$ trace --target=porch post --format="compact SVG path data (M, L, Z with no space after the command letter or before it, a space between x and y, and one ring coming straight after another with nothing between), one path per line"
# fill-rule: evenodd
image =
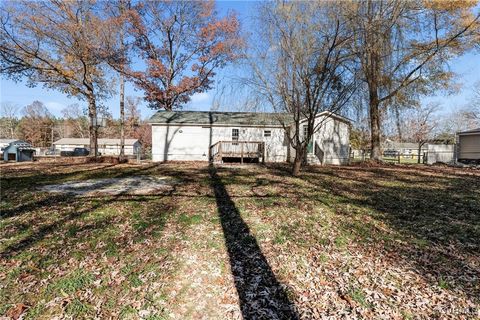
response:
M219 141L218 153L220 158L220 160L221 162L223 158L222 153L222 141Z

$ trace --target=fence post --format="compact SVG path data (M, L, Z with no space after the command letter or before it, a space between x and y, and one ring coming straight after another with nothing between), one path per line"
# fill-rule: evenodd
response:
M399 151L398 156L398 162L400 165L401 161L401 154Z
M264 165L265 161L265 142L263 142L261 143L262 153L262 162Z
M241 164L243 164L243 160L244 146L244 142L241 142Z

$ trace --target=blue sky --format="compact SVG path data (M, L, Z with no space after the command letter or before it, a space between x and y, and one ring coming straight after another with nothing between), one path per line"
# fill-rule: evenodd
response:
M47 106L51 113L57 116L61 116L61 110L67 106L74 103L78 103L83 106L86 106L85 102L74 98L69 98L65 95L57 91L45 89L41 86L30 88L23 82L18 83L2 78L0 80L0 102L11 102L17 104L22 107L36 100L42 101ZM448 95L439 94L435 96L424 98L423 102L439 102L444 113L454 110L467 104L472 94L473 84L480 81L480 52L469 53L450 62L450 68L458 75L457 82L462 85L460 90L456 94ZM249 33L250 27L250 19L255 13L256 2L252 1L219 1L217 4L220 14L224 14L230 11L236 11L245 31ZM191 102L183 109L190 110L209 110L212 105L213 98L215 94L215 89L208 92L197 94L193 96ZM104 102L115 118L120 114L118 110L119 102L118 95ZM231 67L218 72L217 79L227 78L236 71L234 67ZM126 95L135 96L142 96L142 92L135 90L132 84L126 83ZM143 118L148 117L156 111L149 108L144 102L140 107ZM221 109L229 109L229 106L222 106Z

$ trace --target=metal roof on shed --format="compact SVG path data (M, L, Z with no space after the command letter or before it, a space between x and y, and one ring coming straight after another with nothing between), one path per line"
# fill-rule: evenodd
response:
M480 128L476 128L476 129L460 132L458 132L456 133L461 135L463 134L467 134L480 133Z

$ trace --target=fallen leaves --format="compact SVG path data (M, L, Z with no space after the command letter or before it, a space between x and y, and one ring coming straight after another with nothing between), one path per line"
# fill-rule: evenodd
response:
M265 263L269 265L274 276L302 319L402 319L407 318L470 319L479 317L480 269L478 230L479 194L467 191L480 186L480 179L448 169L420 169L398 166L312 168L299 179L282 175L279 167L248 166L219 169L219 176L233 204L227 206L231 215L234 206L245 223L241 229L249 234L234 241L236 250L250 258L250 263L239 263L228 249L216 199L205 164L182 163L143 167L118 166L107 168L89 165L70 166L50 168L44 164L36 168L8 166L8 170L2 172L2 199L12 215L2 221L0 248L11 247L15 255L0 256L0 289L7 294L0 297L0 315L16 319L28 316L50 318L86 317L109 318L213 318L240 319L244 316L237 286L251 278L243 299L249 299L252 314L275 318L266 298ZM169 176L180 182L171 196L162 195L88 197L79 199L59 198L33 192L37 180L55 183L122 176L139 176L139 171L150 176ZM3 176L7 176L8 189L3 188ZM265 259L258 259L259 250Z

